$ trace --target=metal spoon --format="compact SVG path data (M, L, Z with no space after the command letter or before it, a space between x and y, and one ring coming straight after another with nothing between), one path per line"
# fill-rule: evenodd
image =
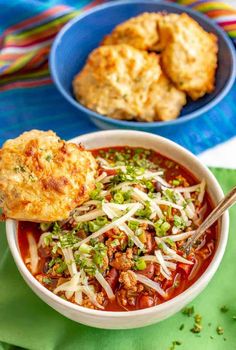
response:
M186 243L183 247L183 249L187 255L188 255L193 245L199 238L210 226L222 216L222 214L236 202L236 187L234 187L218 204L202 223L197 229L195 233L188 239Z

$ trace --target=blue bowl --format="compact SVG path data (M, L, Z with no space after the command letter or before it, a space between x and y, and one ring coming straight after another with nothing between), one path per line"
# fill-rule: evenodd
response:
M233 84L236 73L236 67L235 50L228 36L223 32L219 26L205 16L191 9L176 4L165 2L157 2L145 0L129 1L113 1L94 8L86 12L69 22L59 33L54 41L50 55L50 69L52 77L58 89L67 100L81 112L79 116L86 116L90 119L99 127L103 129L123 128L150 131L160 133L164 130L168 130L176 128L178 124L186 122L203 114L222 100L229 91ZM193 18L207 31L214 33L218 38L219 51L218 56L218 66L216 74L216 86L213 92L196 101L189 101L182 111L180 117L172 121L144 123L145 122L124 121L116 120L99 114L83 106L74 98L72 88L72 81L74 77L83 67L90 52L99 45L104 36L112 31L116 25L130 18L138 15L144 12L157 12L162 11L177 13L185 12Z

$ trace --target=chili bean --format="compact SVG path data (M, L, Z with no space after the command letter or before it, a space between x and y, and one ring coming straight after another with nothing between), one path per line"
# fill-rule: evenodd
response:
M52 256L51 255L51 251L49 247L44 247L40 246L38 249L38 253L40 257L44 258Z
M46 261L43 263L43 267L40 269L44 272L42 273L47 273L47 272L49 268L48 263L50 262Z
M152 237L151 233L146 233L146 239L147 237L146 246L147 253L151 253L154 250L155 244L154 238Z
M111 268L111 269L108 273L106 277L107 282L108 282L114 292L115 288L116 289L118 282L119 273L118 272L115 268Z
M160 182L156 181L155 184L155 188L157 192L161 192L162 190L162 184L161 186Z
M151 232L155 232L155 230L153 226L151 225L147 225L146 230L146 231Z

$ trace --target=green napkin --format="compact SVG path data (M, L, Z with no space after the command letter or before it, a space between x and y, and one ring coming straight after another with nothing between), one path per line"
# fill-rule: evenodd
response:
M25 283L18 272L8 249L5 234L5 226L1 224L0 245L0 343L0 350L17 349L14 346L35 350L77 350L96 350L101 349L106 350L167 350L171 347L172 341L180 341L182 345L176 345L175 350L203 349L208 350L231 350L236 349L236 320L232 320L236 313L236 266L235 262L236 242L235 230L236 226L236 206L230 210L231 223L230 228L230 235L226 253L219 269L211 282L201 295L193 301L195 311L203 316L203 331L199 334L194 334L190 331L194 322L193 317L189 317L180 313L158 324L135 330L120 330L112 331L92 328L78 324L63 317L40 300ZM212 169L224 190L226 192L235 185L236 171L223 169ZM215 330L218 325L224 328L224 334L219 336ZM230 310L224 314L219 308L226 304ZM183 330L179 329L182 324L184 324Z

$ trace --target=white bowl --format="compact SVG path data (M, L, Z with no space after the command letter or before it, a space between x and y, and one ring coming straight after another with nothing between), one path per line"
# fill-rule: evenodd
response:
M65 316L77 322L87 325L99 328L112 329L122 329L142 327L148 325L158 322L176 313L195 298L207 285L215 273L222 259L226 247L228 235L229 218L228 212L223 215L219 225L219 236L218 243L214 257L206 270L198 280L190 287L182 293L174 298L158 306L140 310L127 312L117 312L93 310L76 305L64 300L51 292L44 287L34 278L26 267L21 257L17 239L17 222L13 220L7 220L6 225L8 242L12 255L19 270L23 278L30 287L40 298L54 309ZM203 178L207 181L207 189L214 205L223 198L223 191L213 175L194 155L175 143L159 136L147 133L136 131L115 130L98 132L76 137L72 141L78 143L82 143L88 149L115 146L129 146L149 148L157 151L163 155L171 158L186 168L199 180Z

